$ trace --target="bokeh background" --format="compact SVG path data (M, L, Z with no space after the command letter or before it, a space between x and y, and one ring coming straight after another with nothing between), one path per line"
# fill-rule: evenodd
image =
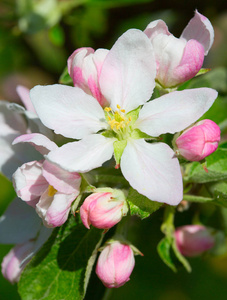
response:
M72 52L79 47L88 46L94 48L110 48L118 37L129 28L136 28L144 30L148 23L157 19L162 19L168 24L169 30L178 38L188 22L193 16L196 9L210 19L214 27L215 33L215 42L204 62L204 66L218 70L222 75L222 80L212 77L215 86L222 95L227 96L227 52L227 9L226 0L186 1L172 0L59 0L0 0L0 99L15 102L20 101L15 88L19 84L32 88L35 84L48 84L57 83L62 72L66 66L67 59ZM156 249L157 244L162 237L159 228L163 217L159 211L142 221L135 219L130 230L130 240L144 253L144 257L136 257L136 266L132 274L130 282L118 289L110 290L105 293L104 299L130 300L223 300L227 299L227 255L215 256L208 255L198 258L189 259L192 266L192 273L188 274L182 267L176 274L167 268L158 256ZM0 175L0 215L15 196L11 183ZM16 286L11 286L0 274L0 300L9 300L20 299ZM93 273L90 284L96 284L97 290L88 289L86 299L100 300L103 294L104 288ZM177 225L191 223L192 208L187 212L177 214ZM204 206L207 215L212 215L214 223L219 219L216 209ZM0 262L11 246L0 245Z

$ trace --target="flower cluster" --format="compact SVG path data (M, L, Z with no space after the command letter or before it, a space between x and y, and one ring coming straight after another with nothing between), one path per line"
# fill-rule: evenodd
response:
M3 275L12 282L18 281L21 272L25 265L46 240L53 228L63 225L67 220L71 210L74 214L79 207L81 221L88 229L93 226L106 231L117 224L128 214L129 208L127 197L129 186L150 200L171 205L177 205L183 200L183 188L181 168L178 158L190 161L201 161L216 150L220 139L220 129L212 120L203 120L195 123L213 105L218 93L210 88L198 88L179 91L178 86L196 75L202 67L204 57L212 45L214 36L213 29L208 19L196 11L193 17L178 40L171 34L163 20L152 21L143 32L136 29L130 29L119 38L110 50L105 49L79 48L68 58L68 72L72 79L74 86L60 85L36 86L29 92L22 87L18 88L18 92L24 100L27 110L19 107L11 111L9 104L2 102L3 112L8 117L3 121L5 130L1 132L1 139L7 146L1 161L2 173L10 160L14 187L24 209L32 212L40 225L30 229L26 239L14 241L17 245L5 258L2 264ZM125 239L117 239L117 234L114 240L107 242L99 257L95 272L107 288L116 288L127 282L135 264L134 255L140 252ZM202 227L190 228L178 228L175 234L177 246L183 255L197 255L213 246L214 242ZM92 187L88 180L97 169L104 166L119 169L127 185L126 189L104 186ZM15 164L12 158L19 156L30 143L33 159L28 154ZM44 228L49 233L37 244L37 234ZM173 135L173 147L162 137L166 134ZM155 88L163 95L153 100L152 95ZM0 233L0 241L9 242L3 238ZM30 122L24 123L25 116ZM2 218L0 226L5 224ZM21 224L27 224L24 218Z

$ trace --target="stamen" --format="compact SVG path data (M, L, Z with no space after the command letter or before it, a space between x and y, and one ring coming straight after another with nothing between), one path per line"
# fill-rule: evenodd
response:
M107 107L103 110L107 112L107 117L108 123L113 131L114 131L118 134L123 135L121 134L125 135L128 130L127 131L126 126L130 123L132 119L131 117L127 118L125 115L125 109L121 109L121 107L118 103L116 106L118 110L114 111L110 108L112 107Z
M49 197L53 197L57 191L53 186L49 185L48 188L48 195Z

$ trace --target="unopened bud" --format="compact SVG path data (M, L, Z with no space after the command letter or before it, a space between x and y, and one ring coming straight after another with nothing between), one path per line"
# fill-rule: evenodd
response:
M132 249L129 245L121 243L118 241L114 241L107 245L102 251L98 259L96 270L96 274L107 288L117 288L123 285L130 280L130 276L134 267L135 263L134 254Z
M214 246L215 242L215 237L212 235L210 230L204 226L198 225L185 225L187 226L183 226L176 229L175 234L176 244L178 249L182 255L190 257L197 256L210 249Z
M124 193L119 190L107 189L107 191L103 191L97 192L92 194L86 198L83 204L80 208L80 213L81 219L84 225L89 229L91 225L98 228L103 229L111 228L121 220L123 216L127 215L128 209L127 204L125 198Z
M190 161L199 161L203 159L211 154L216 150L218 146L218 142L220 141L220 129L217 124L210 120L206 119L201 121L197 123L193 126L184 131L176 140L176 145L178 149L179 154L185 158Z

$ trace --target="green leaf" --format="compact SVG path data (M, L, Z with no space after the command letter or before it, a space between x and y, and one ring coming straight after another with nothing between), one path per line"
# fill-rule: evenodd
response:
M68 73L68 69L67 66L66 66L61 75L59 79L59 83L62 84L70 85L74 83L73 82L72 79Z
M177 270L172 260L170 252L171 252L172 245L172 241L166 237L159 242L159 243L157 247L157 250L160 257L167 266L171 268L175 273Z
M130 214L132 215L136 215L140 217L142 219L146 218L150 216L150 213L142 210L137 206L130 201L128 199L128 201L130 208Z
M172 262L171 255L171 248L176 257L182 264L189 273L191 270L190 264L188 262L181 254L177 248L175 238L174 215L175 217L175 207L171 206L166 206L165 209L163 222L161 226L161 231L165 234L166 238L162 239L158 246L158 252L161 258L172 270L176 272L177 270L175 266Z
M201 183L223 180L227 179L227 149L224 149L220 148L217 150L212 154L206 158L207 164L208 173L206 172L205 171L199 162L194 162L187 165L184 180L188 182Z
M92 266L94 262L98 247L103 236L102 230L97 229L93 227L89 230L86 229L79 219L75 219L72 215L67 223L61 227L55 229L51 237L38 253L31 261L22 274L19 284L19 292L23 300L36 300L45 299L52 300L61 299L68 300L83 299L86 291L86 288Z
M142 195L132 188L131 189L130 187L129 192L127 199L128 200L130 205L130 209L132 208L131 214L133 215L134 214L140 216L142 219L147 217L154 212L160 208L163 204L161 203L149 200L148 198Z
M211 69L209 68L201 68L197 74L194 76L196 77L200 75L206 74L206 73L211 71Z
M114 149L114 157L117 165L121 164L120 163L120 160L124 150L127 144L127 141L125 140L121 140L123 141L116 141L113 143Z

